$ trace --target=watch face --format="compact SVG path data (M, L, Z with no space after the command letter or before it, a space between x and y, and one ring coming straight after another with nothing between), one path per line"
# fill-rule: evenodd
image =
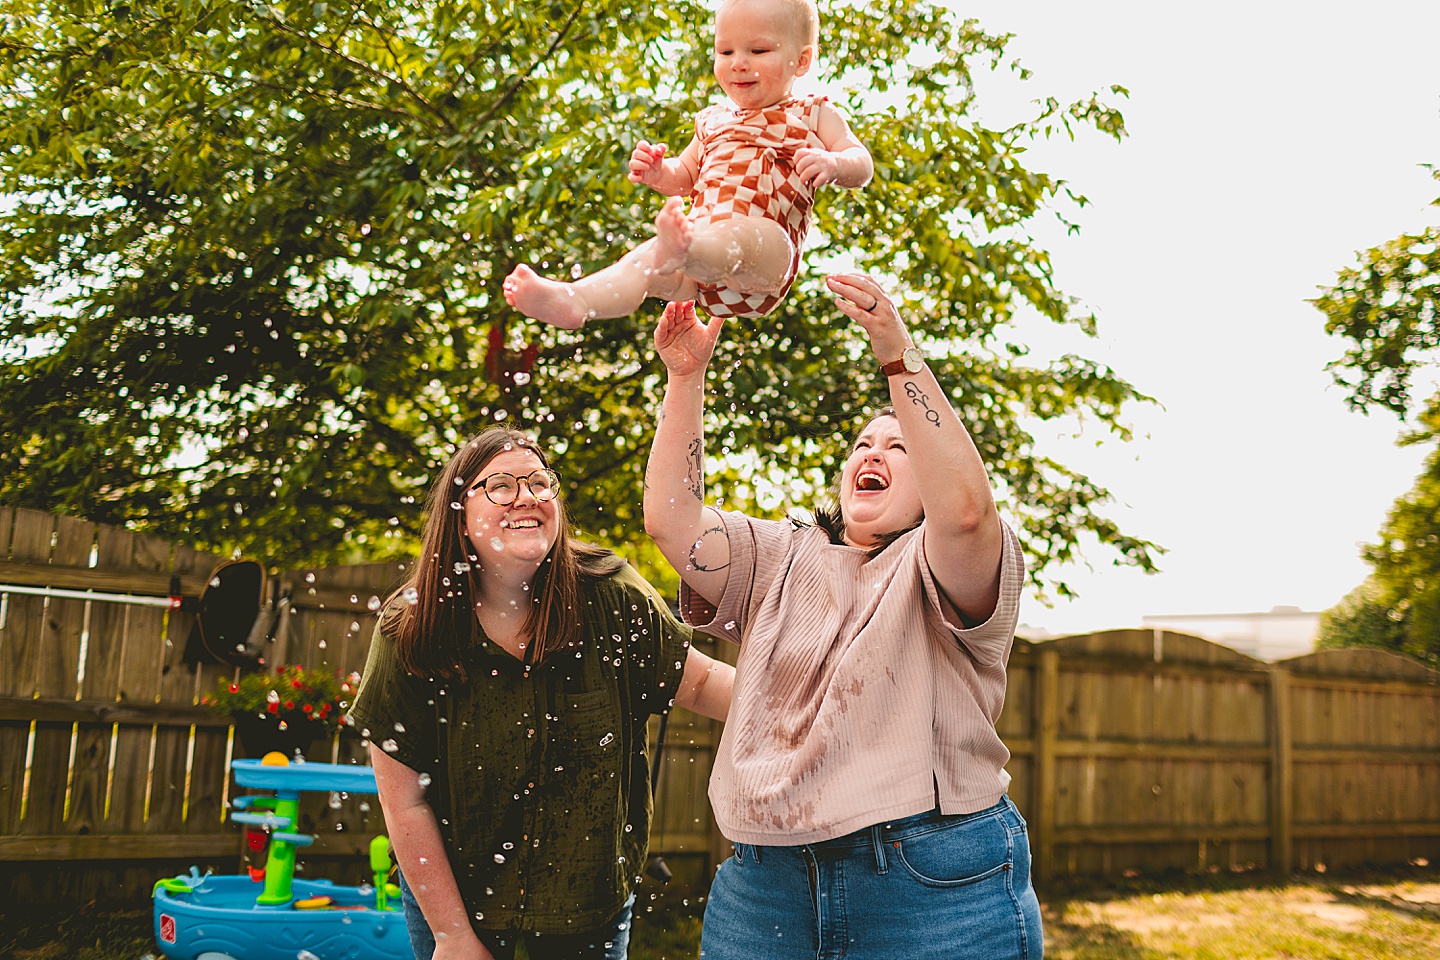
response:
M904 351L901 358L904 364L906 371L912 374L917 373L921 370L925 362L924 354L916 347L910 347Z

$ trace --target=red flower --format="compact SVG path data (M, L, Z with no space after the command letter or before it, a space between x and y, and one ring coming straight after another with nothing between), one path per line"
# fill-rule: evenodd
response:
M307 714L313 713L313 707L309 704L305 704L303 707L303 711Z
M295 704L293 700L288 700L284 703L287 710L292 710L295 708Z
M274 702L267 702L267 711L272 714L278 714L279 710L278 703Z

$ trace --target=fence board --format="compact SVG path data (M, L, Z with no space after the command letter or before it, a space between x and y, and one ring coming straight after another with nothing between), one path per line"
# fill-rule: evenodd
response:
M148 797L144 831L148 833L184 833L187 808L187 790L192 748L190 728L161 727L155 729L153 737L150 792ZM159 700L168 704L193 704L197 699L201 673L197 667L184 661L184 653L194 618L192 614L172 610L167 617ZM214 569L217 559L178 544L172 554L171 573L207 573Z
M34 692L40 662L46 597L8 593L4 642L0 652L0 695L32 696ZM56 517L35 511L19 509L14 511L14 527L11 544L11 559L43 565L48 563Z
M0 836L10 834L18 828L26 763L25 759L29 736L29 723L0 722ZM0 694L8 692L13 683L12 675L18 665L15 618L11 602L19 597L0 592ZM0 506L0 557L8 557L15 523L15 509Z
M50 598L46 609L43 638L37 673L36 691L39 696L73 699L77 696L81 649L90 605L88 601L78 599ZM71 566L80 566L88 564L94 543L95 525L68 517L55 517L56 530L50 563Z
M109 830L122 834L136 834L144 829L147 801L152 788L151 770L155 728L152 724L120 723L116 728L109 788ZM159 703L165 653L167 612L155 607L126 606L114 700L140 704ZM145 572L163 572L169 570L172 548L168 543L144 536L135 536L131 543L130 568Z
M74 723L37 723L33 729L32 761L29 773L29 801L21 833L56 833L64 831L71 768L75 758L75 727ZM89 604L86 600L50 598L45 602L34 691L36 696L73 700L78 693L77 678ZM88 563L94 540L94 525L66 517L55 517L50 562L73 566Z

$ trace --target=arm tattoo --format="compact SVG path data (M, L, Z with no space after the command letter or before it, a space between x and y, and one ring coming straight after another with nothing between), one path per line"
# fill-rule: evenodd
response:
M696 438L691 440L689 447L689 462L686 480L698 502L704 504L703 453L703 438Z
M913 403L925 409L925 418L938 427L940 426L940 414L929 406L928 397L912 382L906 382L905 387L906 395L910 397Z
M728 561L720 565L711 567L705 565L697 559L697 552L710 534L718 533L728 541L728 534L722 525L716 525L704 531L691 547L688 558L690 567L696 571L705 572L714 572L726 569L730 565Z

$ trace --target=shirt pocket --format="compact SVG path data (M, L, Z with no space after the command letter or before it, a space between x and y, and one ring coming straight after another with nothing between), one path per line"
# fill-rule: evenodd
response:
M565 695L563 701L564 711L556 734L551 737L551 747L581 758L597 761L602 765L619 754L622 729L618 698L608 691L594 691L586 693Z

